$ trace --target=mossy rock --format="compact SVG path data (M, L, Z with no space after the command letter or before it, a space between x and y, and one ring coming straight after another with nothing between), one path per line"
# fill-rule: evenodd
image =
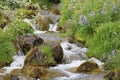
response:
M33 78L46 78L47 76L47 72L48 72L47 68L34 66L24 66L22 70L20 71L23 73L27 76L29 76Z
M18 80L20 79L16 76L8 74L7 74L3 76L3 80Z
M36 47L32 48L31 50L27 55L25 59L24 66L28 65L27 66L33 65L31 66L55 66L56 64L56 63L53 58L52 56L50 47L47 47L45 46L40 48Z
M87 61L83 63L77 68L76 72L82 73L100 73L101 71L99 68L98 64L94 62L90 61ZM95 72L95 71L96 71L97 72Z
M118 76L119 77L118 73L119 74L117 70L112 70L108 72L104 75L105 80L106 79L107 80L119 80Z
M49 24L53 23L50 17L46 16L38 16L36 19L36 21L39 25L39 29L45 31L47 31L49 28Z

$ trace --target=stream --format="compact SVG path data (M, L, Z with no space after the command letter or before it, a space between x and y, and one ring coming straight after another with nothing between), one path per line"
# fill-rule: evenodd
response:
M50 24L49 26L49 30L47 31L53 31L56 33L46 33L46 31L42 31L38 30L38 25L34 23L34 20L32 23L32 20L26 18L26 19L23 20L28 23L32 26L34 30L34 34L42 38L47 41L48 40L52 40L53 42L58 41L62 42L61 43L61 46L63 50L64 54L64 63L60 64L58 64L58 65L54 67L50 67L49 70L56 71L56 70L61 73L65 75L61 77L55 77L48 80L104 80L103 75L102 73L98 74L89 74L79 73L75 73L74 70L75 69L81 64L85 62L87 60L96 62L100 68L101 70L102 68L104 63L100 61L93 57L93 58L88 59L88 58L85 53L87 52L87 48L84 47L82 48L73 43L69 43L66 39L59 38L56 34L60 34L58 33L60 32L56 31L58 22L57 23L57 19L54 23L55 24ZM5 70L2 74L0 71L0 75L2 75L10 73L12 70L17 69L22 69L22 68L24 65L25 56L23 55L16 55L13 57L14 61L10 64L11 65L3 68ZM24 80L28 80L30 79L26 79ZM25 79L20 79L23 80Z

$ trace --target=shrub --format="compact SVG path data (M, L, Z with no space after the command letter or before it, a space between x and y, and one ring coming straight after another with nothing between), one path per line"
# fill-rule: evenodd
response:
M6 28L6 32L14 38L15 37L19 35L22 35L26 33L32 33L33 31L32 27L27 23L21 20L15 20L9 24L7 30Z
M12 61L12 56L14 55L15 51L15 49L13 43L11 41L11 37L4 33L0 33L0 67L2 67L6 65Z
M29 10L22 8L18 9L15 11L15 18L18 19L30 18L32 14L32 10Z

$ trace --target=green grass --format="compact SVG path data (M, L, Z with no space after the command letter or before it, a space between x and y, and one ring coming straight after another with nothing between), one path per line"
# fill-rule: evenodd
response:
M15 53L15 49L13 43L11 41L11 36L8 36L8 35L4 33L0 33L0 67L2 67L8 64L12 61L12 58Z
M88 53L89 56L94 56L98 58L102 57L103 52L104 53L108 53L107 54L111 52L112 50L116 50L120 48L120 41L119 43L120 37L120 21L115 21L117 22L112 23L114 22L109 22L105 24L103 24L100 26L99 27L97 30L96 34L94 34L94 37L92 39L88 40L87 44L89 48Z

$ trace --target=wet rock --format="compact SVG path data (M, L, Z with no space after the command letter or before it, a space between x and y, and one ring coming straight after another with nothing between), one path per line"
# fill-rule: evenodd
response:
M15 44L17 47L18 49L20 47L22 50L25 55L27 51L29 51L32 47L42 44L44 42L42 38L39 38L31 34L24 34L26 35L21 35L16 38Z
M20 79L16 76L8 74L7 74L5 75L4 75L2 80L18 80Z
M24 66L31 66L29 65L36 66L52 66L56 65L56 63L53 58L49 55L44 55L48 53L44 53L37 47L32 48L31 50L27 55L24 62Z
M83 63L78 67L76 72L83 73L100 73L101 71L99 68L98 64L94 62L90 61L87 61Z
M56 25L58 26L56 30L61 32L63 29L61 25L60 24Z
M47 72L48 72L47 68L42 67L30 66L26 66L22 69L22 73L26 74L25 75L30 77L33 78L37 79L40 78L44 79L47 78Z
M49 69L47 74L49 79L47 80L55 80L52 78L61 77L68 76L66 74L58 70Z
M51 18L47 16L37 16L36 21L39 25L40 30L47 31L49 28L49 24L53 23L52 22Z
M53 56L54 60L58 63L62 62L63 58L63 50L61 46L55 46L53 49Z

